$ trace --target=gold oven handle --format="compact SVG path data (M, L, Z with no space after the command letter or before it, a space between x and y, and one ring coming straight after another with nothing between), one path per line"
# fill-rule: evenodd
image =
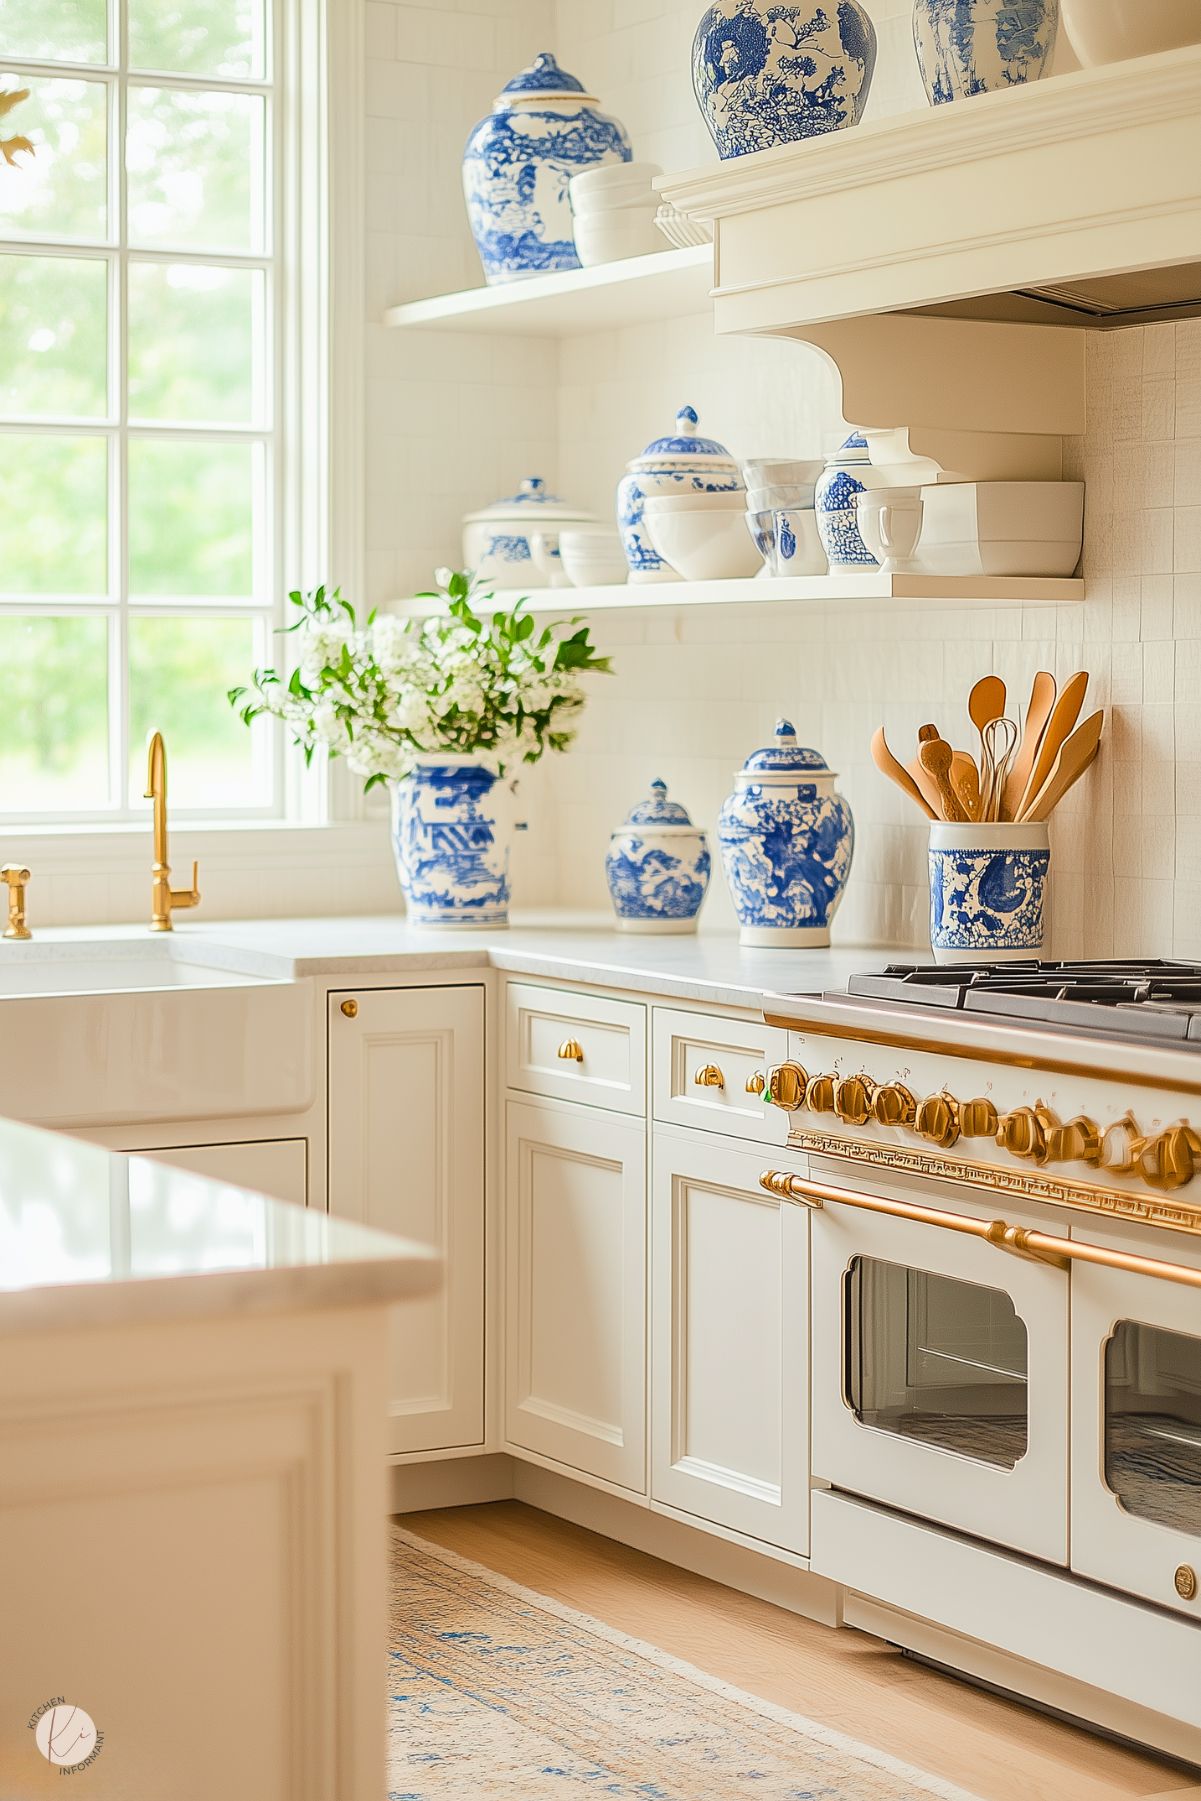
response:
M766 1171L760 1176L760 1185L767 1191L817 1210L831 1202L975 1236L1003 1251L1066 1269L1075 1261L1166 1280L1201 1289L1201 1270L1006 1224L1003 1220L990 1221L827 1185L786 1172Z

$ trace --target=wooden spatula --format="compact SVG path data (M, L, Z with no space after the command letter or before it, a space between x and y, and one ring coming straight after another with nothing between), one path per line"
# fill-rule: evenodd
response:
M876 766L910 797L933 820L937 815L914 778L892 753L886 742L884 731L880 726L871 739L871 753Z
M1097 755L1103 722L1103 711L1098 711L1089 717L1063 744L1052 768L1042 786L1021 815L1023 821L1043 821Z
M973 757L966 752L954 751L950 771L952 786L970 821L978 821L981 817L981 793L978 767Z
M1057 691L1054 677L1046 672L1038 672L1034 677L1021 740L1003 788L1001 802L1001 818L1011 820L1015 818L1036 758L1043 732L1055 702Z
M1058 694L1049 716L1024 789L1015 813L1015 818L1029 817L1029 808L1050 775L1058 754L1076 725L1082 706L1088 683L1087 672L1077 672Z
M923 768L937 785L943 817L948 822L966 822L967 815L955 792L950 776L953 753L951 746L940 737L922 743L920 750L920 760Z

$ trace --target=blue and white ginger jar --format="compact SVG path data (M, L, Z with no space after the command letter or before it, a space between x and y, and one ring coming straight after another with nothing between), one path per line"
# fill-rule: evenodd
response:
M617 489L617 521L629 569L629 582L642 583L679 580L678 574L656 551L644 526L643 503L647 496L739 491L744 487L738 464L721 442L698 434L699 414L689 405L677 412L675 433L650 441L640 456L632 459Z
M641 933L674 934L694 932L709 881L712 860L704 831L694 826L685 807L669 799L667 786L661 779L651 783L649 795L632 809L623 825L612 833L604 867L620 931Z
M950 964L1019 960L1039 956L1044 942L1045 895L1050 855L1046 823L955 824L936 821L929 827L930 941L937 963Z
M830 943L830 925L840 903L851 870L855 829L850 809L835 787L836 775L818 752L798 745L793 724L782 719L776 723L774 743L749 755L719 815L718 836L725 875L740 924L740 940L744 945L764 947L822 946Z
M572 176L593 165L631 160L632 149L622 125L596 110L596 102L576 77L560 69L553 55L544 52L505 86L488 116L472 130L464 153L463 182L469 220L489 285L580 266L575 246L567 186Z
M828 4L781 4L776 0L715 0L699 21L692 49L693 84L697 100L722 160L858 124L866 104L876 58L876 38L871 19L858 0L828 0Z
M506 588L531 588L568 585L566 576L560 574L558 535L561 529L595 523L595 517L554 494L540 476L523 477L517 492L463 518L463 554L465 566L475 571L481 580ZM541 538L545 555L537 557L535 539Z
M873 483L867 441L862 432L854 431L837 451L827 459L825 469L818 481L815 494L817 528L832 573L878 567L877 561L863 540L857 524L855 496Z
M1047 69L1055 44L1058 26L1058 0L914 0L913 33L918 62L932 106L1038 79Z
M507 927L510 897L510 855L513 832L525 828L517 821L514 785L474 757L445 753L426 756L408 777L392 784L394 853L408 920L414 925Z

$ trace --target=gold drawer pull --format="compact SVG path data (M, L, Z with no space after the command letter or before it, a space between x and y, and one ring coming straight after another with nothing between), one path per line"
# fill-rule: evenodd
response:
M357 1000L353 998L344 999L340 1004L340 1010L343 1015L349 1019L353 1019L357 1016L359 1009L359 1004Z
M562 1042L558 1049L557 1055L560 1060L568 1060L582 1063L584 1059L584 1052L578 1041L573 1038L569 1038Z
M719 1067L713 1064L707 1064L697 1069L694 1075L694 1085L705 1087L711 1087L723 1090L725 1085L723 1073Z
M750 1095L763 1096L767 1086L765 1074L761 1071L755 1071L747 1080L745 1084L745 1092Z

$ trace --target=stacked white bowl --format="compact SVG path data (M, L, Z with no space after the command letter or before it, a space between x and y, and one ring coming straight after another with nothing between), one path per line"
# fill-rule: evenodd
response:
M747 539L744 522L745 492L740 490L700 491L666 495L647 495L643 503L644 521L653 546L676 573L687 582L745 578L759 573L761 558L754 545Z
M756 549L764 559L771 574L781 576L826 573L828 565L816 526L815 487L824 466L823 460L754 459L741 465L746 483L746 524Z
M615 529L597 526L566 530L559 534L559 551L563 569L574 587L588 587L624 584L628 573L626 560L619 533Z
M581 264L588 267L630 257L661 252L664 243L654 221L660 200L652 185L654 177L662 172L660 166L647 162L607 163L584 170L569 182L569 197L574 220L574 241Z

